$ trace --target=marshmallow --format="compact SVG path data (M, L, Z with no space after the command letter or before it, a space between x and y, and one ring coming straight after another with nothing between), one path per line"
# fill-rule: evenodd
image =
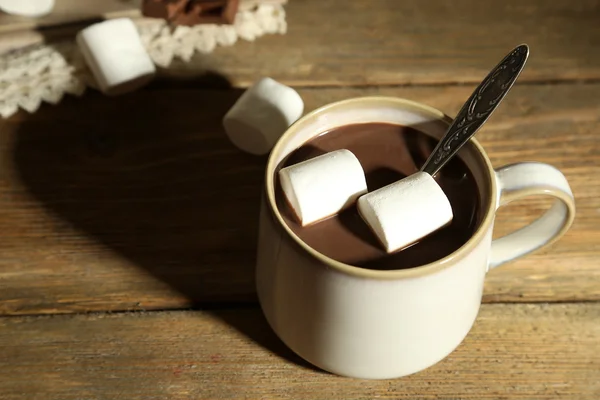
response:
M39 17L50 13L54 7L55 0L0 0L0 9L5 13L27 17Z
M358 199L358 210L361 216L376 235L388 253L404 248L449 223L453 217L452 209L449 201L444 192L431 175L424 172L418 172L401 180L367 194Z
M283 168L279 172L280 183L287 199L301 224L305 226L333 215L353 204L359 196L367 192L367 186L364 171L359 161L353 153L345 149L341 149Z
M154 64L145 49L142 43L136 27L130 19L120 18L98 23L90 26L80 32L77 36L77 42L87 63L96 79L99 87L105 94L112 95L121 94L135 90L149 82L154 75L156 70Z
M267 154L287 128L302 115L304 106L301 98L297 92L291 88L267 77L259 80L246 90L224 117L223 124L226 132L232 143L244 151L257 155Z

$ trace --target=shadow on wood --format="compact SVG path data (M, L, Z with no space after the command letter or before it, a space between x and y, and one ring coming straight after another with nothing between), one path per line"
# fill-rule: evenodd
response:
M180 304L192 308L219 306L226 301L238 303L255 302L254 274L259 202L266 157L251 156L240 151L229 142L222 128L221 118L241 94L241 89L192 91L145 90L112 99L96 93L86 93L84 102L67 98L57 107L44 107L21 124L16 139L14 162L24 183L33 196L53 213L99 244L98 257L106 257L106 248L114 253L110 261L121 258L134 268L140 268L166 284L185 298ZM266 335L260 332L269 329L263 318L237 328L264 346L287 358L295 358L272 334ZM109 279L105 282L98 280L97 285L108 285L106 294L128 297ZM223 87L225 78L213 76L214 87ZM127 302L145 307L144 300L131 297ZM84 273L89 266L74 266Z

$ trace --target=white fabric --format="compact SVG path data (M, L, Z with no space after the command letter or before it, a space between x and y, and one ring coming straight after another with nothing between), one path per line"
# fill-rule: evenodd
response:
M0 56L0 115L5 118L17 112L19 107L33 113L43 101L54 104L60 101L66 93L78 96L84 93L86 87L98 87L74 40L57 43L36 45ZM188 62L196 52L209 53L217 46L230 46L236 43L238 39L251 40L266 34L285 34L287 29L284 7L277 4L263 4L253 8L239 11L233 25L202 25L187 27L170 28L165 21L157 19L146 19L134 20L143 44L154 63L158 66L167 69L175 58Z

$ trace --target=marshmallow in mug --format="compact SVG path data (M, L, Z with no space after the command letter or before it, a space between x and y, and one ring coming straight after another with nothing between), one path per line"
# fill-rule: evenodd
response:
M303 226L319 221L335 214L355 203L356 199L367 191L365 175L362 167L359 161L353 153L345 149L341 149L321 155L281 169L279 175L281 186L285 195L297 218Z
M54 7L55 0L0 0L0 10L6 13L26 17L40 17L50 13Z
M357 206L359 213L383 245L388 253L396 251L404 248L451 222L453 217L452 207L446 195L431 175L424 172L417 173L360 197Z
M255 155L263 155L269 153L272 148L279 138L287 129L293 123L302 115L304 107L302 99L295 90L270 78L266 77L260 79L247 89L224 117L223 122L226 133L233 144L242 150Z
M147 83L154 77L156 70L155 66L143 45L135 24L128 18L119 18L94 24L82 30L77 36L77 43L100 88L105 94L114 95L129 92L139 88Z

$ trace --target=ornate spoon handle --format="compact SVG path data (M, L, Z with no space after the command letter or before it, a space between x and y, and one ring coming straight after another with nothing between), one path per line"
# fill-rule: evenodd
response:
M486 121L501 102L513 85L526 63L529 53L529 47L524 44L517 47L502 60L485 78L462 107L449 128L421 169L422 171L434 176L479 129Z

